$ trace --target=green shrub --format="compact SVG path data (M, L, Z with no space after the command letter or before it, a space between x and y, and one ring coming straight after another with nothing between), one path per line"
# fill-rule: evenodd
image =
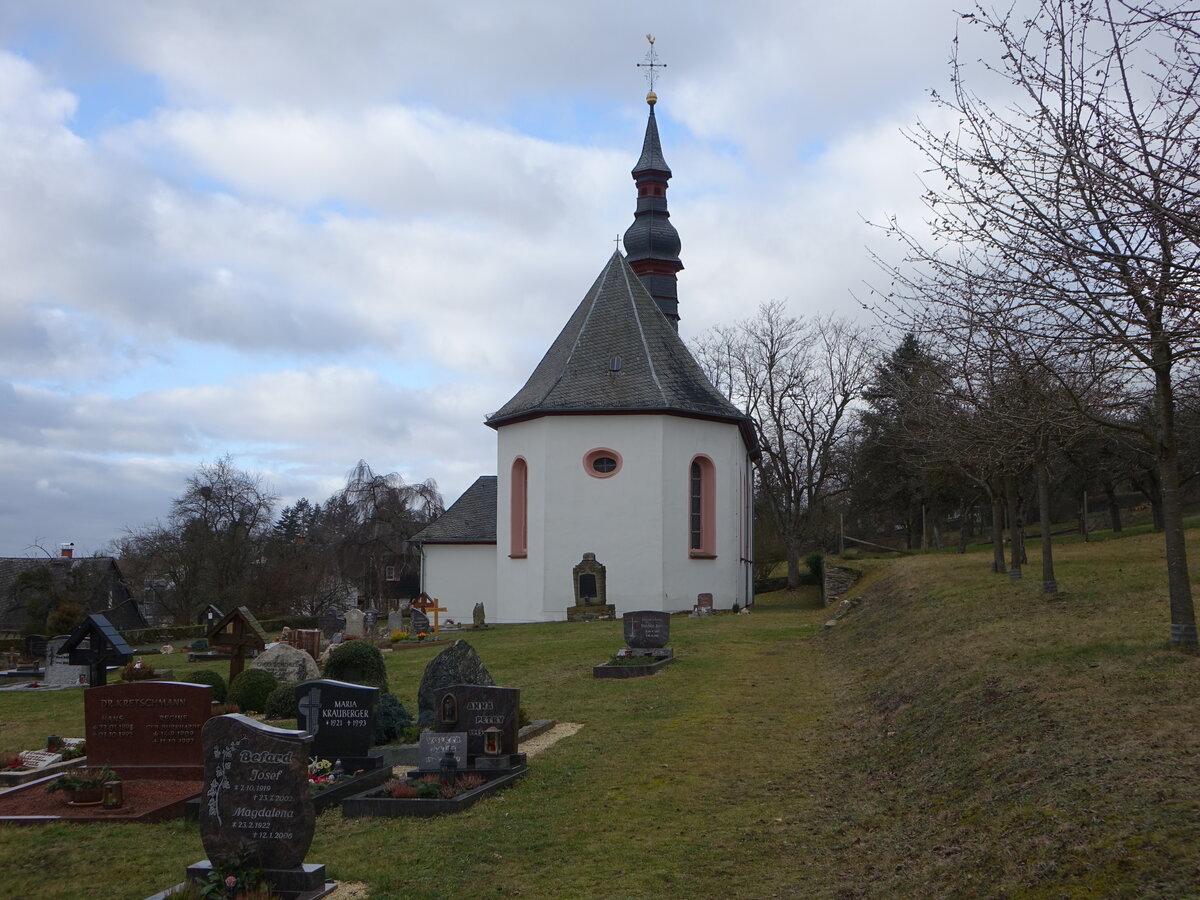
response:
M811 580L807 582L811 584L821 584L823 580L823 567L824 555L818 552L809 553L805 558L805 564L809 571Z
M297 707L295 695L295 683L284 683L272 690L266 700L263 712L268 720L297 719Z
M406 730L413 725L412 717L395 695L385 692L379 696L379 701L375 724L374 744L378 745L390 743L402 737Z
M236 703L243 712L264 712L268 695L280 684L275 677L263 669L250 668L245 670L234 678L229 688L228 699Z
M228 687L224 678L217 672L213 670L200 670L189 675L186 680L190 683L212 685L212 698L214 702L224 703L228 696Z
M380 649L365 641L356 640L341 644L332 650L324 668L323 677L347 682L376 687L385 693L389 690L385 664Z

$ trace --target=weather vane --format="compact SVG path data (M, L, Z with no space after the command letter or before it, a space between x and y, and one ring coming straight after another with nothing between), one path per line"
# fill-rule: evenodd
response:
M645 73L651 91L653 94L655 81L657 76L657 69L665 68L666 64L658 62L658 57L654 48L655 38L651 33L645 36L649 43L649 48L645 57L645 61L637 64L638 67L646 70Z

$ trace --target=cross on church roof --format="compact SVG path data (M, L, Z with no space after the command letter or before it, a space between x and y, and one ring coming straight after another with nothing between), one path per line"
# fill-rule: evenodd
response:
M653 35L647 33L646 37L649 43L649 47L644 62L636 63L637 67L645 69L645 74L649 84L650 90L653 94L655 81L657 75L657 69L665 68L666 64L658 62L658 57L654 48L655 40Z

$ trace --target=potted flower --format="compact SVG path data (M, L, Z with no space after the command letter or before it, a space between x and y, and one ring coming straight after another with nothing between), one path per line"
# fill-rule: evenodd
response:
M119 780L116 774L106 765L98 769L81 768L62 776L53 782L46 788L46 792L65 791L69 803L77 805L99 803L103 800L103 787L106 782Z

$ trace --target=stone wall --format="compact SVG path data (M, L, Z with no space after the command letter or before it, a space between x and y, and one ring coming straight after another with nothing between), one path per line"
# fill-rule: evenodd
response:
M823 567L822 597L823 605L827 607L838 600L858 579L861 573L856 570L845 567L835 566L830 563L830 558L826 556Z

